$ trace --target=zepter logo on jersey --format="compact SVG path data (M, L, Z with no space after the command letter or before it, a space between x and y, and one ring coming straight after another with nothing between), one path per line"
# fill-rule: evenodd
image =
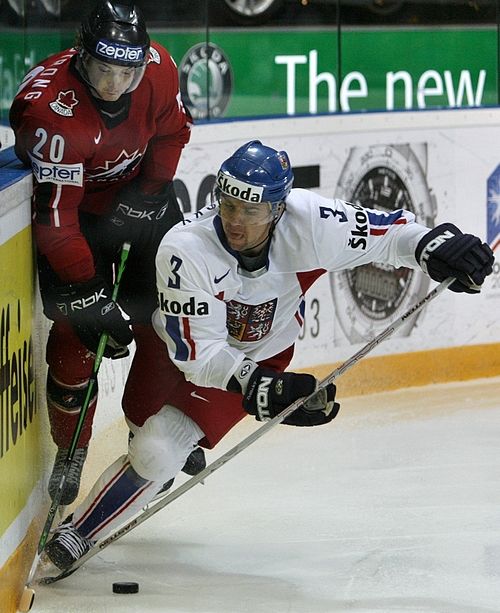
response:
M426 144L398 145L379 144L366 147L355 147L351 149L338 181L335 196L351 203L356 210L356 227L352 230L348 246L357 252L366 249L368 237L368 219L363 207L369 207L381 211L380 219L374 221L380 224L380 234L387 225L396 222L396 209L405 209L414 213L417 221L429 227L433 227L436 213L436 202L428 187L425 175L427 152ZM362 342L381 331L396 317L402 314L427 293L430 279L421 271L405 268L396 269L388 264L373 263L330 275L330 279L336 314L345 335L351 343ZM396 333L401 336L408 336L417 319L413 317Z
M203 119L209 116L216 117L222 117L228 105L232 91L232 74L230 62L220 47L212 43L199 43L188 50L180 62L179 69L180 88L183 100L194 119Z
M53 183L60 185L72 185L80 187L83 185L83 178L84 172L82 163L72 164L67 164L47 162L41 161L30 155L33 175L38 183L42 183L46 182Z

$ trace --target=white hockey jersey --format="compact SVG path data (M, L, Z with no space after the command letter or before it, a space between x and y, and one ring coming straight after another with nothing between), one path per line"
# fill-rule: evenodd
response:
M387 213L332 199L327 199L307 190L293 189L286 201L286 210L276 226L270 244L267 265L256 272L248 272L240 266L237 254L231 251L223 239L222 225L215 206L207 207L178 224L164 236L156 258L159 306L153 317L154 328L167 345L171 358L188 380L197 385L224 389L245 357L260 361L271 357L290 347L296 340L300 332L305 306L304 293L322 273L352 268L372 262L385 263L398 267L419 268L414 255L417 243L429 229L417 223L412 212L401 210Z

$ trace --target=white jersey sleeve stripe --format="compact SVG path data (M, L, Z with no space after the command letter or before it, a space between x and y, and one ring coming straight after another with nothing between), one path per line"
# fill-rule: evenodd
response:
M390 228L395 225L403 225L408 223L408 219L404 216L404 210L398 210L392 213L374 213L373 211L367 210L370 223L370 235L375 236L380 236L385 235Z
M408 222L403 218L394 222L390 225L383 227L382 226L376 227L371 227L370 230L370 235L375 236L380 236L386 234L387 232L392 226L405 224Z
M191 335L190 324L189 317L183 317L182 320L183 329L185 341L189 348L189 353L188 360L196 360L197 357L196 352L196 345L194 340Z
M189 320L185 317L181 318L174 316L169 315L165 316L166 322L165 328L175 345L175 360L183 361L187 361L196 359L196 348L194 340L191 337L189 324Z

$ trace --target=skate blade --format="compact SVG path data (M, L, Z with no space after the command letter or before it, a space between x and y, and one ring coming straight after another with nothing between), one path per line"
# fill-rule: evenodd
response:
M52 579L58 576L63 572L56 566L55 566L44 552L42 552L39 563L36 575L32 583L36 585L42 585L52 583Z

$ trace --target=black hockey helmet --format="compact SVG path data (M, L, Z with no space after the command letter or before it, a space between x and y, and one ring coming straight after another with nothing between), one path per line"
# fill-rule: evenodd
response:
M129 5L111 0L100 0L81 25L79 33L79 44L82 50L99 61L117 65L137 68L145 65L147 61L150 42L142 12L137 5Z

